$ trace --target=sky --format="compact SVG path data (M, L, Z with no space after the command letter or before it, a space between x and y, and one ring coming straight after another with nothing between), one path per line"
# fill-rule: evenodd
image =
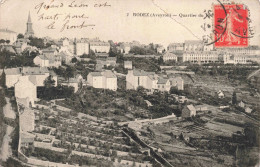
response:
M169 43L178 42L184 42L184 40L195 40L200 39L207 33L200 27L205 23L213 24L213 18L202 19L205 16L204 10L212 10L214 4L219 4L217 0L129 0L2 0L0 7L0 28L6 28L19 33L24 33L26 29L26 25L29 11L30 11L34 31L36 36L41 37L48 36L55 39L63 37L74 38L93 38L98 37L102 40L112 40L115 42L129 42L135 40L145 44L152 43L162 44L166 47ZM254 37L250 39L250 45L260 45L260 4L258 0L244 0L243 4L247 5L250 11L250 17L252 21L251 25L254 31ZM164 14L172 14L172 17L141 17L133 16L134 13ZM62 30L63 25L68 21L68 26L80 26L84 21L84 25L95 25L89 27L66 29ZM70 4L75 5L84 4L85 7L69 7ZM179 17L194 14L196 17ZM46 28L54 22L53 29ZM50 8L44 10L44 5L50 5ZM222 0L220 1L230 2L229 0ZM54 19L55 14L60 14ZM45 19L41 19L42 13ZM237 0L236 3L241 3L241 1ZM106 3L107 7L101 6ZM52 5L57 6L52 9ZM201 13L203 17L198 17ZM78 18L83 15L84 18ZM95 5L102 7L94 7ZM207 30L212 32L212 29Z

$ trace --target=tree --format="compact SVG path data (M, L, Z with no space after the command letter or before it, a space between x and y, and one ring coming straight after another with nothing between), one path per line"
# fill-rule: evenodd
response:
M29 45L34 46L41 49L44 48L44 43L43 39L34 37L29 37L30 43L29 41Z
M24 35L20 33L19 33L17 37L17 39L23 39L24 37Z
M170 94L175 94L180 95L181 94L181 90L180 92L176 86L172 86L170 89Z
M74 77L75 69L76 68L73 68L69 66L70 67L67 67L65 71L65 75L67 79Z
M77 58L73 57L75 58L72 58L71 62L74 63L78 62L77 61Z
M6 40L6 43L9 44L10 42L10 40Z
M5 43L5 41L6 40L2 39L1 38L0 43Z
M117 56L117 52L116 47L111 47L109 51L109 57L116 57Z
M234 90L232 97L232 103L233 105L237 104L237 97L235 92Z
M45 88L50 88L55 86L55 80L54 80L52 75L50 75L44 80L44 84Z

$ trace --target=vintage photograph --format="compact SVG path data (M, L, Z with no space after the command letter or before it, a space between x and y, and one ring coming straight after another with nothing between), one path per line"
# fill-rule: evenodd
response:
M85 0L0 0L0 167L260 167L260 19L260 0Z

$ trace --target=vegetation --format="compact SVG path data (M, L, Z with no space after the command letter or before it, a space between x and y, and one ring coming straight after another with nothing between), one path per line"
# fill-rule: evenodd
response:
M79 57L83 58L89 58L93 60L97 59L96 58L95 52L92 50L91 49L89 54L85 54L85 53Z
M40 53L36 52L30 52L25 50L20 56L19 54L19 56L14 53L13 53L6 50L2 50L4 51L0 51L0 68L10 68L14 67L29 66L35 66L33 62L33 59Z
M72 87L65 86L59 85L56 87L48 87L50 88L44 87L37 87L37 94L38 98L45 100L49 100L63 98L67 98L72 96L74 92L74 88Z
M241 65L225 65L221 64L203 65L193 64L189 64L187 68L187 70L189 70L193 71L197 74L215 76L222 76L227 75L228 78L231 79L235 80L246 81L246 78L254 69L249 66Z
M24 37L24 35L20 33L17 35L17 39L23 39Z
M32 46L34 46L41 49L45 48L44 41L42 38L32 37L30 36L29 38L30 42L28 44Z
M156 52L156 47L157 49L158 45L153 45L155 44L151 43L146 47L134 46L130 49L129 53L131 53L137 55L155 55L157 51Z
M4 91L1 89L0 90L0 147L2 146L3 138L6 132L6 127L4 123L4 118L3 107L4 107L6 103Z

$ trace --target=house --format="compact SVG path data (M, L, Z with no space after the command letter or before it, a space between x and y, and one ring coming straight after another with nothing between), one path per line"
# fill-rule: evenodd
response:
M103 82L102 84L103 80L103 77L101 73L102 72L92 72L88 74L87 79L87 81L91 87L92 86L95 88L103 88Z
M49 48L46 48L42 50L41 51L43 55L52 57L53 56L58 54L58 52L57 48L51 47L47 47Z
M34 64L37 65L41 67L49 67L49 59L44 55L38 55L40 56L36 56L33 60Z
M101 58L97 58L96 62L97 60L97 64L99 64L103 67L104 66L108 66L106 67L110 66L114 66L112 67L116 66L116 57L105 57L107 58L103 57L105 58L101 57L103 58L99 57Z
M117 78L115 74L111 71L109 70L105 70L107 71L99 72L93 72L89 73L87 77L87 82L88 80L89 85L95 88L100 88L104 89L117 90Z
M165 91L169 92L171 87L170 80L166 78L159 77L157 83L157 88L156 89L160 91Z
M17 53L20 54L22 52L28 47L29 39L21 38L20 39L16 39L18 40L14 43L14 47Z
M109 53L110 48L110 44L108 42L100 41L99 40L97 41L90 42L90 49L94 51L96 53Z
M253 110L249 107L246 107L245 110L246 113L251 113L252 111Z
M130 69L131 71L132 67L132 61L124 61L124 68L126 69Z
M7 68L9 69L4 69L4 71L6 79L5 78L6 82L6 84L5 82L7 88L13 87L14 85L18 80L18 79L21 75L21 68Z
M12 45L0 45L0 51L6 50L7 51L11 53L17 54L16 53L16 52L13 47Z
M184 50L187 51L203 51L204 49L204 44L202 40L186 40L184 43Z
M169 44L167 48L168 52L180 52L184 51L184 43L172 43L170 44Z
M78 74L73 78L69 78L68 80L64 81L63 81L59 84L66 86L75 88L74 89L74 93L78 91L79 87L85 84L85 80L83 78L80 74Z
M73 87L74 89L74 93L78 91L79 85L79 81L78 83L77 79L73 78L69 78L68 81L61 82L60 84L64 86Z
M121 43L119 46L119 48L120 52L125 54L129 54L129 52L131 48L129 43Z
M14 87L15 84L18 80L20 76L29 76L29 80L37 86L44 86L44 81L50 74L49 70L45 67L20 67L16 68L12 68L4 69L6 79L6 87L9 88ZM57 76L53 76L53 78L56 82L55 81L55 86L57 86Z
M182 57L182 61L185 62L197 63L198 64L205 63L218 62L222 62L223 56L220 55L219 52L213 51L201 51L199 48L198 50L200 51L185 51L181 57Z
M74 57L73 54L70 53L65 51L62 51L58 53L58 56L60 56L62 62L66 63L66 64L70 63L73 57Z
M171 87L175 87L179 90L184 90L184 80L180 77L172 77L174 78L170 78L170 83Z
M49 67L57 67L61 66L62 62L62 59L60 55L56 55L52 56L47 56L47 57L49 61Z
M224 98L224 94L222 90L219 90L217 93L218 98Z
M34 106L34 102L37 98L37 89L35 84L30 81L29 76L20 76L17 83L15 83L14 89L14 93L16 98L24 99L28 98L28 99L32 105L33 106Z
M147 82L148 76L151 75L156 74L153 72L148 72L141 70L133 69L135 70L129 70L127 75L126 76L126 89L135 89L135 90L140 86L146 89L152 88L150 87L152 86L148 85L151 82ZM155 78L153 77L149 78L152 80L155 80Z
M117 61L116 57L107 57L106 59L106 63L110 66L116 66L116 59Z
M165 49L162 45L158 46L156 49L157 53L161 53L160 54L164 53Z
M163 60L164 62L169 61L173 61L177 62L178 58L176 54L175 56L175 54L170 52L166 52L163 56Z
M183 90L183 81L181 77L169 78L164 76L160 76L156 74L153 72L148 72L141 70L133 69L135 70L129 70L127 75L126 76L126 89L135 89L135 90L140 86L152 92L155 90L162 91L170 91L170 88L173 86L177 87L179 90Z
M239 54L235 53L235 54L226 53L226 55L225 53L223 57L224 63L225 64L246 64L248 63L247 60L248 55Z
M182 117L184 118L191 117L196 115L196 110L194 106L192 105L189 105L185 106L182 110Z
M83 75L77 74L74 78L76 79L78 83L81 82L85 81L84 80L82 76Z
M22 70L22 75L26 75L29 76L29 80L33 83L38 87L39 86L44 86L44 82L45 80L50 74L49 70L45 67L23 67ZM57 82L56 78L52 78L56 81L55 84L56 87L57 83Z
M238 104L239 107L245 108L245 106L246 106L244 101L242 99Z
M77 56L80 56L84 54L89 54L90 52L90 48L89 41L86 39L82 38L82 39L76 41L75 44L76 42L76 47L75 51Z
M117 89L117 78L116 76L112 71L108 70L100 73L103 75L103 87L104 89L108 89L116 91Z
M10 44L12 44L16 41L17 37L17 33L13 31L6 29L0 29L0 39L7 40L5 41L10 41Z

